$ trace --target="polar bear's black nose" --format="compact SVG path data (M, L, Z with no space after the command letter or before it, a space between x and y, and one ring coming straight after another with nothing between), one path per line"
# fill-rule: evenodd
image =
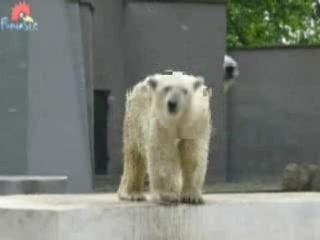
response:
M177 102L175 101L170 100L172 101L168 101L168 109L170 113L175 113L177 110Z

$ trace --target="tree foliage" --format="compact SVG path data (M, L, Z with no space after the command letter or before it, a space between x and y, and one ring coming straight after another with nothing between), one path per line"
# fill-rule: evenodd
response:
M320 43L320 0L229 0L228 9L228 30L227 39L228 47L247 47L258 46L304 44L302 45Z

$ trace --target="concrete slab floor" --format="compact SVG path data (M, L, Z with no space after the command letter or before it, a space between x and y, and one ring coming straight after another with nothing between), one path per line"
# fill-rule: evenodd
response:
M143 202L119 201L116 194L112 193L108 193L106 194L60 194L22 195L0 196L0 210L5 209L35 209L33 210L42 209L55 210L93 208L108 208L132 206L137 207L153 206L156 207L159 205L150 201L150 197L147 193L148 200ZM281 203L285 202L290 203L305 203L312 202L319 203L320 208L320 193L312 192L293 192L291 193L244 193L212 194L204 195L205 205L212 205L230 203L246 204L247 203ZM183 206L200 207L186 204L181 204Z
M148 202L135 203L129 202L119 202L115 194L54 195L21 195L0 197L0 240L7 240L83 240L87 239L94 240L107 239L120 240L210 240L214 239L223 240L281 240L285 239L296 240L320 240L320 193L263 193L241 194L215 194L205 195L206 204L201 206L192 206L184 204L167 207Z

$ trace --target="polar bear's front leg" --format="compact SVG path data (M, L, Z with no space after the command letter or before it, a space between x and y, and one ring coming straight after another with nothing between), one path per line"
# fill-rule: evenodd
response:
M149 167L148 171L150 180L150 184L152 196L154 201L163 204L172 204L176 203L180 200L181 180L181 174L179 154L178 150L174 143L175 142L167 141L158 145L154 145L150 150L149 155Z
M145 160L138 152L133 149L135 148L129 148L125 142L124 153L124 170L118 191L118 195L121 200L136 201L141 201L145 200L145 196L143 195L144 185L144 181L146 169L146 165Z
M199 204L203 203L202 192L203 185L207 168L208 146L208 142L201 139L184 139L180 141L179 147L181 159L181 164L183 180L183 185L181 195L181 202L195 204Z

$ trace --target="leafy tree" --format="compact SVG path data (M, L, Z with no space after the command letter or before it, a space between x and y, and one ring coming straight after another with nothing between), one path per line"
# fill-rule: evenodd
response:
M265 46L272 45L313 44L320 43L320 0L229 0L228 9L228 30L227 39L228 47L242 47Z

